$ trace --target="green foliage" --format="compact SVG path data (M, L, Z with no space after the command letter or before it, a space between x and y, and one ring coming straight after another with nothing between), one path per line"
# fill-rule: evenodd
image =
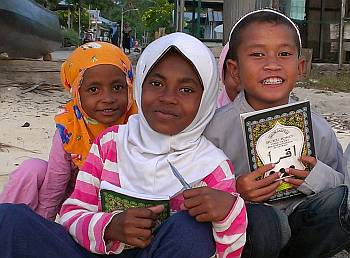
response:
M123 10L138 9L137 11L124 12L124 22L127 22L133 30L132 36L136 31L139 40L144 30L152 33L160 27L165 27L167 32L171 31L172 12L174 8L174 4L170 4L168 0L66 0L67 4L72 4L71 9L73 24L73 28L78 32L78 6L81 5L81 22L82 30L88 28L89 23L87 10L90 8L100 10L103 17L113 21L121 22L121 11L123 6ZM56 10L60 23L63 27L67 27L68 14L68 10L57 10L57 6L59 0L37 0L35 1L41 4L52 10Z
M155 0L154 5L146 10L142 16L142 21L144 22L145 26L148 30L148 31L152 32L156 31L159 27L164 27L168 33L171 28L172 12L174 8L174 4L169 3L167 0Z
M66 30L62 30L61 32L63 39L64 42L63 43L64 46L78 46L80 42L79 43L79 38L78 34L75 30L71 29L64 29Z

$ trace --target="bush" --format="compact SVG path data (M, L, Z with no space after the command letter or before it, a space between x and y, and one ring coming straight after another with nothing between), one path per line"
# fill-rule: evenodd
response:
M79 36L77 32L72 29L65 29L61 31L62 35L63 41L62 43L63 47L76 46L78 46L80 42L79 40Z

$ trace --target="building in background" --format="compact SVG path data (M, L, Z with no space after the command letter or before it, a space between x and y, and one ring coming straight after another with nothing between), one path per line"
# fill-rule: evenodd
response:
M223 32L222 28L223 20L223 8L224 0L183 0L184 7L183 17L184 23L183 27L183 31L190 34L195 36L205 41L216 41L221 42L223 37ZM181 22L179 16L181 13L179 10L181 0L171 0L176 6L174 14L174 27L178 28L179 27L178 23Z

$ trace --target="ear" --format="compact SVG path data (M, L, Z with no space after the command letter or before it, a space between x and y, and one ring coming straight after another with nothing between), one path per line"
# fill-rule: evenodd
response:
M297 79L302 79L300 78L304 75L306 62L305 58L301 57L298 61L298 76L299 78Z
M234 80L234 81L239 82L240 78L239 77L239 71L238 62L233 60L234 59L228 59L226 62L226 68L228 71L230 75Z

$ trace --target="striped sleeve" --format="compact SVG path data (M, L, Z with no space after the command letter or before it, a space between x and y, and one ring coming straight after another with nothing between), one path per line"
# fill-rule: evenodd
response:
M71 196L63 203L60 215L60 222L79 244L89 251L98 254L116 254L122 252L124 244L117 241L106 243L104 240L104 233L107 226L110 222L115 214L109 213L101 212L99 208L99 190L104 163L105 159L110 157L105 157L107 152L106 148L111 145L108 140L106 143L104 136L112 129L108 129L101 136L97 137L92 145L88 156L77 176L75 188ZM117 132L117 127L114 127L115 133Z
M240 257L242 253L246 240L247 216L244 202L243 200L236 191L235 186L234 169L230 161L225 161L203 180L205 184L209 187L230 193L236 197L236 200L227 216L224 220L217 222L213 222L213 234L216 244L216 250L218 257Z

